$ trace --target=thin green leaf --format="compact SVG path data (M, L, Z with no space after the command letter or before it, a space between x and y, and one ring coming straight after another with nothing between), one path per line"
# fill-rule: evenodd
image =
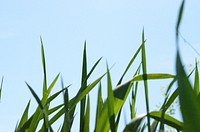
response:
M44 97L47 91L47 79L46 75L47 77L46 73L46 69L45 56L44 48L42 39L40 36L41 46L41 50L42 60L43 72L44 76L43 83L43 95Z
M119 81L117 85L121 84L122 81L125 75L128 71L135 59L138 55L141 49L142 49L142 44L137 50L136 52L130 61L126 68Z

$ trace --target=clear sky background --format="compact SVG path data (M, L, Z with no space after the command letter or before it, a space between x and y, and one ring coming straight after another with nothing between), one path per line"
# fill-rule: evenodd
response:
M106 59L110 66L116 64L111 71L113 82L113 86L115 86L127 64L141 43L141 36L143 27L145 32L146 43L148 72L153 73L161 72L175 74L175 55L176 51L175 42L175 26L179 7L182 0L167 0L163 1L157 0L142 0L138 1L134 0L98 0L94 1L86 0L76 0L72 1L64 0L1 0L0 5L0 76L4 76L4 81L2 97L0 105L0 132L13 131L17 122L20 118L29 99L31 99L31 110L34 111L36 103L24 82L27 81L40 96L42 89L42 70L40 48L40 35L43 39L45 48L47 68L48 82L51 82L57 73L61 73L64 79L65 85L73 84L69 90L71 98L77 92L80 85L81 69L83 45L85 40L87 41L88 61L89 69L94 64L96 60L103 56L103 59L94 75L92 76L91 81L106 71ZM183 36L199 51L200 45L199 35L200 27L199 29L200 18L199 14L200 10L200 2L197 0L186 1L184 15L180 30ZM162 95L160 89L162 87L166 87L169 81L153 82L150 85L150 99L151 110L155 110L157 105L162 102ZM185 65L194 64L195 58L200 58L188 45L181 40L181 45L182 55ZM142 91L139 92L142 106L138 106L138 114L145 112L144 97ZM92 105L96 103L96 97L97 89L94 89L91 94ZM92 112L91 119L94 122L94 113L96 110L95 104L90 107ZM134 66L125 79L126 80L131 78L135 70ZM55 86L55 91L60 90L60 82ZM77 131L78 126L75 125L72 130ZM106 87L104 87L104 99L106 96ZM122 124L120 129L125 128ZM94 124L91 128L93 131Z

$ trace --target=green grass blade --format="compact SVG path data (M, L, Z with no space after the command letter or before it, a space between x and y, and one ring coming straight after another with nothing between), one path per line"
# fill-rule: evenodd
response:
M46 69L45 56L44 48L42 39L40 36L41 46L41 51L42 59L43 73L44 77L43 82L43 95L44 97L47 91L47 79L46 75L47 77L46 73Z
M182 0L182 3L179 10L178 18L176 26L176 43L178 47L178 40L179 36L178 38L180 23L181 25L182 15L183 17L184 6L185 0Z
M105 75L106 74L103 75L98 78L88 86L81 92L79 91L77 95L72 99L71 98L69 108L71 109L75 107L77 103L81 100L95 87L101 80Z
M103 105L102 92L102 90L101 81L99 85L98 95L97 104L96 112L96 116L95 120L96 118L95 125L95 132L98 124L98 120L100 116L100 113L102 109Z
M86 43L85 41L84 48L83 56L82 69L82 74L81 87L81 91L83 91L87 86L87 56L86 47ZM80 105L80 132L84 132L84 119L85 107L86 99L85 97L81 100Z
M28 112L30 104L30 99L27 105L21 118L18 126L16 131L20 130L25 123L26 121L27 123L28 117Z
M63 131L61 132L70 132L70 124L69 109L69 98L68 89L67 87L65 91L63 91L64 108L64 120L63 125L61 130ZM62 77L61 76L61 81L62 89L64 89L64 85Z
M178 81L179 94L179 98L181 107L184 124L185 131L195 131L199 129L200 123L200 112L199 114L200 108L200 103L199 103L195 94L189 81L183 68L179 53L180 52L177 52L176 69Z
M199 76L198 65L196 61L195 72L194 85L194 90L196 97L199 93L199 88L200 90L199 85Z
M84 118L84 132L89 132L90 130L90 124L89 126L90 122L90 99L89 94L87 100L86 112Z
M3 83L4 78L3 76L1 81L0 88L0 102L1 100L2 93Z
M124 72L121 77L117 85L121 84L122 81L125 75L128 71L135 59L138 55L142 48L142 44L137 50L136 52L130 61Z
M115 128L115 121L114 106L114 97L112 89L112 84L110 74L110 72L108 68L108 64L107 67L107 81L108 95L108 99L107 97L108 103L107 102L108 111L108 115L110 126L111 132L115 132L116 131Z
M147 115L149 112L149 103L148 90L148 86L146 74L147 74L146 59L145 43L144 36L144 31L143 29L142 38L142 65L143 75L143 79L145 91L145 97L146 107ZM148 115L147 117L147 121L148 131L150 131L150 119Z

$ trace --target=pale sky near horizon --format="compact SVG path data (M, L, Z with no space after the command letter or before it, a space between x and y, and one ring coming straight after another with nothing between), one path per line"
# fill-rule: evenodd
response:
M42 37L45 49L46 57L48 80L49 84L60 71L66 85L73 84L69 89L72 98L76 94L80 85L81 69L83 45L85 40L87 41L88 61L89 70L96 60L103 56L103 58L94 75L92 76L91 81L106 71L106 60L110 66L115 64L111 71L113 82L113 86L115 86L126 66L134 53L141 43L141 36L143 28L145 32L147 57L147 72L152 73L168 73L175 74L175 56L176 52L175 39L175 25L181 0L176 1L172 0L163 1L155 0L150 1L144 0L137 1L135 0L111 0L91 1L87 0L83 1L75 0L74 1L62 0L57 1L53 0L48 1L32 0L28 1L24 0L5 0L0 2L0 61L0 76L4 76L4 82L0 107L0 131L5 132L13 131L17 122L20 118L29 99L31 99L31 104L30 114L35 108L36 103L24 82L27 81L40 96L42 89L42 69L40 49L40 36ZM200 18L199 14L200 10L200 2L197 0L193 0L185 2L185 9L180 31L183 36L189 42L200 52L199 28ZM151 106L151 110L155 110L155 106L161 104L162 96L159 88L167 86L168 81L152 82L150 89ZM195 59L200 57L181 39L180 43L185 65L194 64ZM125 81L131 78L138 64L137 62L123 81ZM60 90L60 81L59 79L54 91ZM142 107L137 109L140 114L146 111ZM96 95L97 88L90 93ZM141 100L144 100L142 93L137 93L141 95ZM94 104L95 109L91 110L93 113L97 110ZM73 130L77 131L78 129L74 125ZM95 116L91 114L92 122ZM91 125L91 130L93 130L94 125ZM124 128L122 123L120 130ZM104 91L103 97L107 96ZM106 84L103 90L106 91ZM96 104L96 96L94 101ZM122 117L121 121L124 122Z

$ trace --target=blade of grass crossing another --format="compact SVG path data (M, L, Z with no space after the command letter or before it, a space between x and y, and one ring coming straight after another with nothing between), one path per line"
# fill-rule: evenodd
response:
M147 75L146 77L147 73L146 60L145 42L144 35L144 30L143 28L142 39L142 65L143 75L143 79L145 91L145 95L146 105L147 117L147 121L148 131L150 132L150 117L148 116L149 110L149 103L148 94L148 90Z
M28 83L26 83L26 84L34 97L36 100L41 110L42 110L44 122L44 130L46 131L47 130L48 132L49 127L51 130L51 126L49 126L48 116L42 103L37 95ZM31 131L33 130L31 129L30 129Z

